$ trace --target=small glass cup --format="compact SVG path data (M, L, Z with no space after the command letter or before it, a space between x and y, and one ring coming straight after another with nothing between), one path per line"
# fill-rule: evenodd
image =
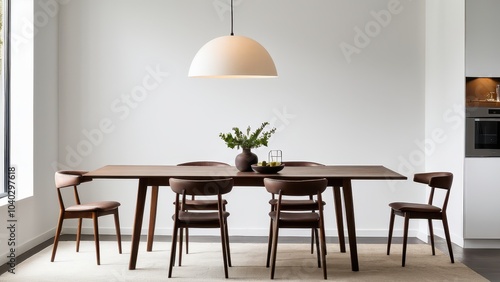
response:
M494 98L496 94L494 94L496 93L492 91L488 93L486 97L486 101L496 101Z

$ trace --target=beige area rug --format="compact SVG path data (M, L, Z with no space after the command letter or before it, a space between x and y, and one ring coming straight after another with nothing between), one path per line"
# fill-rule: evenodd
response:
M155 242L154 252L145 252L145 243L141 242L136 270L128 270L130 242L123 242L123 254L118 254L116 242L105 241L101 243L101 266L96 265L94 246L92 241L83 241L78 254L72 241L61 241L54 263L50 263L51 245L25 261L17 265L13 274L7 272L0 276L0 281L104 281L108 282L117 281L225 281L222 266L221 248L219 243L190 243L190 254L184 255L182 267L174 266L172 279L167 278L167 264L170 253L170 242ZM379 244L360 244L358 247L360 272L351 271L349 253L340 253L336 245L330 243L327 256L328 280L339 281L488 281L461 263L451 264L448 256L437 250L436 256L431 255L430 246L423 244L412 244L408 246L407 261L406 267L401 267L401 245L393 244L390 257L385 254L386 246ZM278 248L278 253L275 280L298 281L323 281L321 269L317 268L316 255L311 255L307 244L281 244ZM266 244L235 243L231 245L233 267L229 268L229 279L240 281L254 281L269 280L270 269L265 267L266 252L267 248Z

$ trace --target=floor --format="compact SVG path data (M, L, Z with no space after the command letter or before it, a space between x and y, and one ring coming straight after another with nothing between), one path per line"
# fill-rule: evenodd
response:
M463 249L457 245L453 245L453 249L455 260L461 262L481 275L491 281L500 281L500 249ZM52 245L54 239L50 239L17 257L18 264L48 246ZM231 237L230 242L267 243L267 237ZM386 244L387 238L358 238L358 243L371 244ZM282 242L299 243L309 243L309 238L287 237L280 239ZM436 238L436 247L443 252L448 254L446 242L440 238ZM193 236L189 239L194 242L210 242L216 240L215 237L195 237ZM112 235L101 235L100 240L114 240L117 238ZM75 235L63 235L60 240L74 240ZM6 264L0 266L0 275L9 270ZM420 240L413 238L408 241L413 244L424 244ZM93 236L89 235L83 235L81 240L88 240L93 241ZM154 239L164 241L169 240L168 236L160 236ZM336 238L327 238L328 243L338 243ZM393 243L401 243L402 238L393 238ZM122 240L127 241L131 240L131 236L123 236ZM145 235L141 240L146 241Z

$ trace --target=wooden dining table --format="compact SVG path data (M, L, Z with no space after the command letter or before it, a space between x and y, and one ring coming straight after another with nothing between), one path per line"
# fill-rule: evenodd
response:
M336 165L301 167L286 167L276 174L264 174L253 172L240 172L235 167L200 166L150 165L108 165L86 173L84 177L92 179L138 179L138 186L129 265L130 270L136 269L136 265L148 187L152 187L150 217L148 236L147 250L151 251L153 241L155 225L158 194L159 186L169 186L169 178L203 179L233 178L235 186L264 187L263 178L295 179L309 179L326 178L329 186L333 187L336 217L341 251L345 251L340 190L343 196L348 236L352 271L359 271L353 197L352 190L352 180L407 180L405 176L380 165Z

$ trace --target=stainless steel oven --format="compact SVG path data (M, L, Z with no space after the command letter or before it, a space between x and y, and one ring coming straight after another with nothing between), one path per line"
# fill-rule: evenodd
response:
M466 109L466 138L465 142L466 148L466 157L500 157L500 108L472 107Z

